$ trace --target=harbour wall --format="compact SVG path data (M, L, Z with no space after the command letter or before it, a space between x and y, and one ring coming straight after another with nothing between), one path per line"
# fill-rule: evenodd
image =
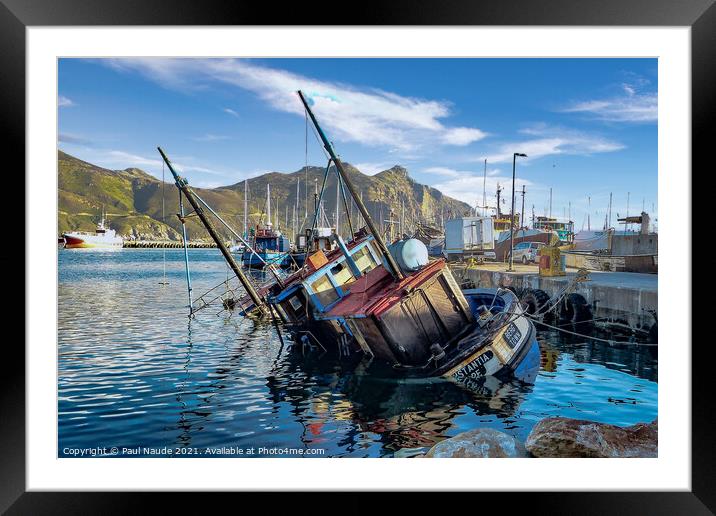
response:
M594 318L599 320L599 326L622 326L636 332L647 332L655 324L658 307L658 275L641 273L589 271L589 281L577 282L571 291L582 295L591 307ZM551 296L558 294L576 275L576 271L568 271L566 276L549 277L541 276L536 272L527 271L505 272L506 264L496 267L492 264L483 266L469 267L460 264L450 265L458 281L469 280L478 288L512 287L519 293L527 289L541 289Z

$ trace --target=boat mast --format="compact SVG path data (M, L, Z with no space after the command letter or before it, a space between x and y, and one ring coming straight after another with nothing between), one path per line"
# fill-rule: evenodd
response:
M486 192L486 175L487 163L487 159L485 159L484 162L483 184L483 200L482 204L483 208L483 216L487 216Z
M248 181L249 180L245 179L244 184L244 238L248 238Z
M501 184L497 183L497 189L496 193L497 199L497 219L501 219L500 197L501 190L500 185Z
M297 177L296 194L296 200L293 211L293 227L294 239L296 238L299 229L298 225L298 218L300 215L299 209L300 189L300 173Z
M161 147L157 147L159 152L174 178L177 188L182 192L189 202L197 215L214 241L230 267L252 300L256 308L263 312L265 308L265 304L252 284L236 262L233 256L216 230L213 224L200 205L193 191L188 185L188 181L177 174L168 158Z
M271 214L271 208L270 189L270 185L271 184L267 183L267 211L268 227L272 227Z
M355 187L345 171L342 163L317 121L302 92L299 90L297 93L305 109L315 126L325 148L331 157L342 180L348 189L369 229L390 271L396 279L401 280L404 276L389 251L382 237L376 227L365 206L359 199L358 193Z
M179 190L179 207L180 211L179 215L182 226L183 246L184 250L185 270L188 292L189 304L190 312L189 316L193 316L193 306L192 289L191 278L189 268L188 243L184 207L181 190Z

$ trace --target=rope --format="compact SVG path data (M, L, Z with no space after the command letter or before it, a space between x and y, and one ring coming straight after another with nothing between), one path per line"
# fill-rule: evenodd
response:
M593 340L606 343L610 345L627 345L650 346L658 346L658 343L643 343L621 340L604 339L574 332L563 328L545 323L529 314L523 314L534 322L555 330L590 340Z

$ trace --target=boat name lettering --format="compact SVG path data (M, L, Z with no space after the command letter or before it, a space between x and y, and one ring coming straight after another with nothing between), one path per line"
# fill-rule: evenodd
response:
M522 335L518 327L514 323L510 323L510 324L504 333L504 339L507 343L512 349L519 345Z
M470 378L475 379L486 375L486 371L485 364L495 356L491 350L487 350L469 363L453 374L453 378L458 381L462 382Z

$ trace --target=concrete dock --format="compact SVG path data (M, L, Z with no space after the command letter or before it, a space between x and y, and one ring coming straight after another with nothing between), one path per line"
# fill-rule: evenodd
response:
M589 280L576 283L572 291L583 296L591 307L594 318L599 320L600 325L611 325L627 327L635 332L647 332L656 322L655 314L658 308L658 275L626 272L589 271ZM457 280L470 280L479 288L512 287L519 293L526 289L541 289L551 297L562 290L577 274L577 269L567 269L566 276L546 277L540 276L536 265L513 264L514 272L507 272L508 264L499 262L488 262L471 267L461 264L449 264Z

